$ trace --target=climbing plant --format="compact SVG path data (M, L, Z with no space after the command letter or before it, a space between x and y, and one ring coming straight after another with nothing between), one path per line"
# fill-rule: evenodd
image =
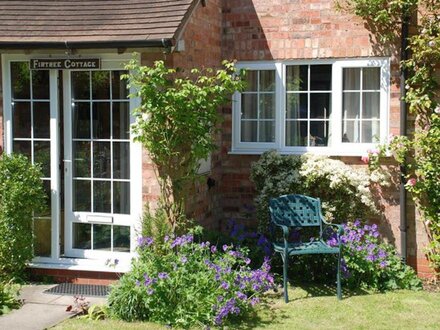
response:
M378 35L380 42L390 41L400 29L402 21L405 17L415 26L408 38L409 59L401 62L401 67L407 70L406 91L405 100L409 106L409 110L415 117L415 132L410 136L397 136L390 139L389 149L393 154L398 162L406 168L406 187L411 193L422 216L430 241L427 249L427 253L433 267L439 270L440 266L440 84L440 0L337 0L337 6L342 9L348 10L365 19L374 32Z
M133 111L136 121L132 127L135 139L143 144L155 165L161 192L161 212L165 212L165 216L174 232L179 222L184 221L184 204L187 197L188 186L196 180L200 159L206 159L215 148L214 133L221 119L219 112L219 107L229 102L233 92L242 89L241 73L236 71L234 63L225 61L222 69L216 70L209 68L201 70L195 68L190 71L178 70L166 67L164 61L156 61L153 66L140 66L137 60L133 60L125 67L130 73L124 77L128 79L129 85L137 91L130 96L140 98L140 106Z

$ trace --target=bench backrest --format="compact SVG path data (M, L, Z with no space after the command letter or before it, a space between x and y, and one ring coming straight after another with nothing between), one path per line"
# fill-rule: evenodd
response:
M269 208L272 222L276 224L292 227L306 227L319 226L322 231L322 223L321 204L319 199L301 195L293 194L291 195L285 195L271 199Z

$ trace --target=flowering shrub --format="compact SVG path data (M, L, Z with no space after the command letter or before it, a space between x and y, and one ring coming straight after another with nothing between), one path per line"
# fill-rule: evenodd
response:
M264 233L268 232L269 217L268 204L270 198L277 197L284 194L302 194L321 198L323 210L327 219L339 221L352 220L377 212L373 195L370 189L370 175L362 169L355 169L337 160L329 159L328 157L309 154L301 156L283 156L275 151L268 151L262 155L259 161L253 164L251 171L251 180L255 183L258 194L256 198L257 212L257 217L259 221L259 230Z
M270 268L268 258L259 269L252 270L249 266L251 262L245 250L236 248L232 245L224 245L220 248L207 242L195 243L192 233L178 237L166 236L162 242L156 242L150 237L139 237L139 258L133 261L132 270L123 276L112 290L109 299L110 313L121 320L132 321L138 320L156 322L172 326L183 327L198 326L223 325L235 317L249 312L262 298L262 294L273 286L273 277L269 272ZM160 250L160 254L155 251Z
M413 269L403 264L397 254L394 247L388 244L380 242L379 234L377 225L363 225L357 219L354 223L343 224L345 232L340 241L344 244L343 255L342 270L347 283L350 288L357 288L361 287L380 290L407 289L417 289L421 288L421 281L417 277ZM338 245L335 234L327 241L330 245L334 246Z

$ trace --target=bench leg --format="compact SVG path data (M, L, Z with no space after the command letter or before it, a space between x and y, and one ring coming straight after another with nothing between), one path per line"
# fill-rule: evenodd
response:
M339 252L338 257L337 275L337 296L340 301L342 298L341 281L341 255Z
M284 295L285 303L287 303L289 302L288 295L287 274L288 270L288 255L286 255L282 254L283 264L283 279Z

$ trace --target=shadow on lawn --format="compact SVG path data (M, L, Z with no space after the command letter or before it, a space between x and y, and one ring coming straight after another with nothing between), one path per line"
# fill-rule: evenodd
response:
M306 292L306 295L296 296L292 296L290 300L292 301L302 299L312 298L316 297L335 296L336 298L336 285L322 284L307 283L303 284L294 283L290 282L290 287L292 290L295 286L300 288ZM363 289L351 290L343 288L343 299L355 296L369 295L371 293Z

